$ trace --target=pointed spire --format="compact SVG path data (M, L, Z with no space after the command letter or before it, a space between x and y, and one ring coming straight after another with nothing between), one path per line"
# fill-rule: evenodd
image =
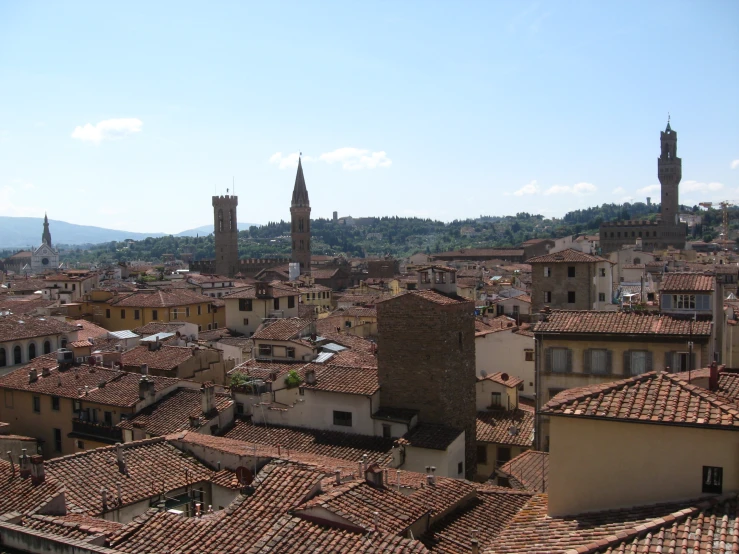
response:
M51 247L52 244L51 239L51 234L50 236L48 217L46 213L45 214L43 228L44 228L42 236L42 243L44 243Z
M308 194L303 173L301 158L299 156L299 161L293 193L291 206L296 207L309 206L309 201Z
M670 119L670 115L668 111L668 120L665 132L671 132Z

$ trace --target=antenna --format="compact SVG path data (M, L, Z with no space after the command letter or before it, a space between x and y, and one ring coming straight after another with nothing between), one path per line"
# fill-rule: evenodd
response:
M236 177L232 176L232 188L233 194L235 197L235 178Z

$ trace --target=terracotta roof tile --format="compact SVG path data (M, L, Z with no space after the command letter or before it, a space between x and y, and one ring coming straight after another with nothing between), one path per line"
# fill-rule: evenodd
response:
M574 263L611 262L602 257L590 255L574 249L567 249L562 251L534 257L526 260L527 264L544 263Z
M420 448L440 450L445 450L462 434L462 430L443 425L423 423L416 426L404 435L400 440L409 446Z
M734 401L734 403L739 404L739 373L731 373L721 372L719 375L719 387L718 391L724 396Z
M165 370L174 370L181 364L193 357L193 349L188 347L161 345L158 350L149 350L148 345L141 345L121 354L121 362L124 367L139 367L143 364L147 364L150 369Z
M203 417L201 401L202 395L199 389L178 388L155 403L138 412L133 418L123 421L117 426L123 429L140 429L152 436L161 436L187 429L193 428L190 418L196 418L198 428L215 416ZM229 394L215 393L215 406L217 413L222 412L234 403Z
M656 422L664 424L710 426L739 429L739 407L702 388L687 383L678 377L664 372L658 373L652 372L619 381L571 389L561 392L543 407L542 412L551 415L604 418L645 423Z
M427 290L420 290L406 291L396 296L379 300L378 303L385 302L396 301L410 295L418 297L430 302L441 305L454 305L467 303L472 304L471 300L459 296L442 294L434 290L429 289Z
M107 302L118 307L124 307L141 308L146 307L157 308L183 306L205 303L210 303L214 300L209 297L186 290L176 290L159 289L155 290L141 290L128 294L115 296Z
M665 292L689 292L714 291L714 276L702 273L666 273L661 284L661 290Z
M266 445L276 446L280 445L281 449L310 453L357 462L361 461L366 454L368 464L377 462L383 465L389 464L392 459L392 450L394 443L394 439L363 435L313 429L255 425L250 422L242 421L236 421L234 427L223 436L227 438Z
M567 333L594 334L598 333L636 335L678 335L711 336L711 322L702 320L696 321L675 318L668 315L661 315L653 313L562 310L553 310L547 316L546 321L539 321L534 328L534 333Z
M479 377L478 381L484 380L488 380L505 386L509 388L515 388L519 385L524 382L521 378L502 372L495 372L497 373L490 374L484 377Z
M101 535L111 535L121 528L123 524L81 514L69 514L67 515L35 515L22 518L18 524L27 528L54 535L76 539L87 540L94 536Z
M72 333L77 331L76 327L65 322L52 318L27 315L7 315L5 316L0 316L0 342L12 341L45 336Z
M534 414L527 410L515 409L517 410L502 410L478 411L476 423L476 440L480 442L531 447L533 443L534 427Z
M254 340L277 340L286 341L303 334L309 333L309 329L313 322L309 319L293 318L283 318L277 319L255 332L251 338Z
M379 382L377 370L373 368L348 367L329 364L310 364L310 368L316 370L316 381L313 385L304 382L302 386L307 390L313 390L370 396L376 393L379 389Z
M150 336L159 333L175 333L179 331L181 332L184 330L185 322L177 323L166 323L157 321L148 323L145 325L131 330L135 333L144 336Z
M64 492L64 487L62 483L47 476L44 482L38 485L34 485L30 478L20 478L19 473L19 462L16 457L13 468L8 460L0 459L0 513L4 513L16 511L25 514L37 511L54 498Z
M549 453L532 450L527 450L504 464L497 470L499 474L509 479L509 482L513 488L542 493L547 491L548 487Z
M269 286L271 290L268 298L279 298L299 295L299 291L288 285L281 286L273 282ZM256 286L250 285L223 297L224 300L239 299L257 299Z

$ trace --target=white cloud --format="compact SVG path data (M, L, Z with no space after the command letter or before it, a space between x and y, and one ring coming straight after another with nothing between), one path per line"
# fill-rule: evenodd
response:
M612 194L616 195L621 194L622 194L626 191L625 190L624 188L619 186L612 191Z
M347 147L343 147L333 151L321 154L318 158L307 156L302 157L303 163L307 162L322 161L330 164L337 163L341 163L343 169L348 170L371 169L378 167L388 167L392 164L392 160L388 158L385 151L371 152L370 150ZM292 168L297 167L299 155L298 151L284 156L282 152L278 152L269 157L269 163L276 165L281 169Z
M134 133L140 132L143 124L141 120L137 118L119 118L100 121L95 126L89 123L83 126L77 126L70 137L87 142L91 142L98 144L104 140L111 140L121 138Z
M518 196L531 195L535 194L539 192L539 187L536 180L532 180L531 182L514 192L513 191L513 195Z
M378 167L388 167L392 164L392 160L388 158L386 152L382 151L372 152L368 150L349 147L343 147L330 152L324 153L319 156L319 160L324 161L330 164L337 163L341 163L343 169L348 170L371 169Z
M732 161L730 165L731 167L731 169L735 169L739 168L739 159L736 159Z
M681 183L679 187L681 192L716 192L722 190L725 186L721 183L716 182L706 183L689 180Z
M555 185L543 192L547 195L556 194L565 194L584 195L593 193L597 191L597 187L591 183L581 182L571 186L567 185Z
M655 193L660 192L661 186L656 184L654 185L650 185L639 189L638 188L636 192L643 195Z

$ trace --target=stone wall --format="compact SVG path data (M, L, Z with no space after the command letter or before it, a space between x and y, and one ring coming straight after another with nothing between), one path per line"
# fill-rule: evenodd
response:
M554 309L585 310L592 310L597 299L593 297L593 289L592 285L596 263L557 262L549 264L545 263L532 263L532 299L531 310L532 314L537 314L543 307L548 306ZM575 303L568 302L568 294L571 290L575 292ZM568 277L568 268L575 266L575 277ZM551 292L551 301L545 302L545 291ZM545 276L545 268L549 268L551 272L550 276Z

